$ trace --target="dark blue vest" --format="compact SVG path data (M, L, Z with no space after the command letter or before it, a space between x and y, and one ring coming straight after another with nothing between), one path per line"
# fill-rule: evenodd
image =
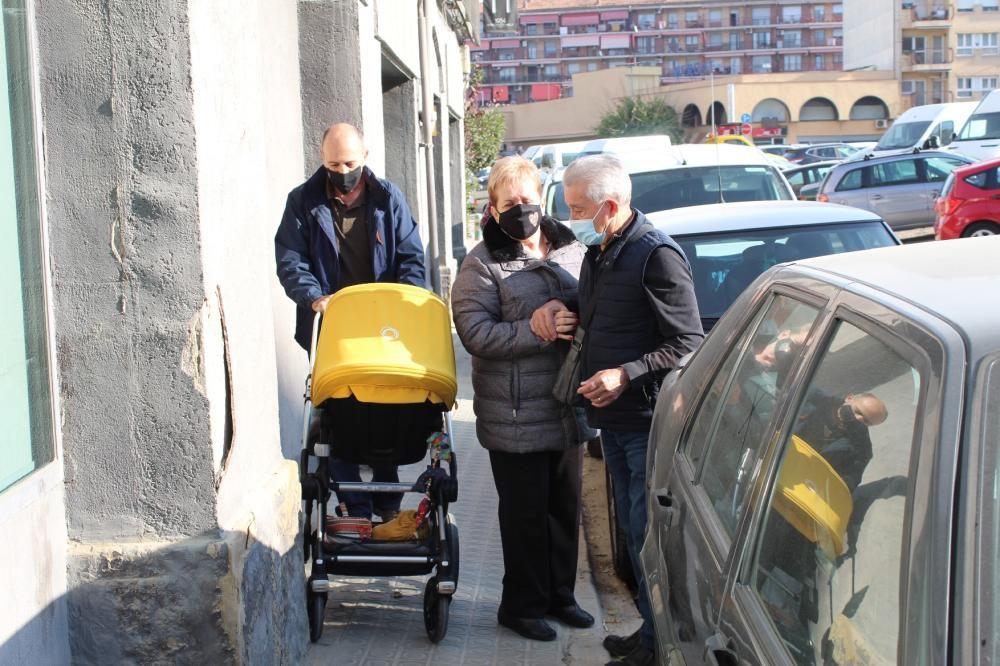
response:
M599 370L617 367L637 359L658 347L663 341L644 287L643 278L647 261L656 248L667 245L684 254L673 240L653 228L636 240L642 226L649 223L641 212L636 211L636 217L619 240L602 254L597 246L589 249L582 267L579 284L580 312L586 312L588 303L594 298L595 278L600 273L602 283L596 296L598 300L590 323L586 330L582 352L581 377L586 380ZM624 431L649 431L659 381L641 386L632 385L611 405L598 409L587 406L588 423L593 427Z

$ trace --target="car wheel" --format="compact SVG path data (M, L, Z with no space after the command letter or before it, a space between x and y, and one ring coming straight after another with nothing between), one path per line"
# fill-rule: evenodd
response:
M612 559L612 564L615 574L632 590L636 590L636 581L628 551L627 536L625 532L618 523L616 507L614 499L613 482L610 473L605 464L605 475L607 498L610 544Z
M976 222L966 227L961 234L962 238L975 237L979 237L990 236L1000 234L1000 226L991 222Z

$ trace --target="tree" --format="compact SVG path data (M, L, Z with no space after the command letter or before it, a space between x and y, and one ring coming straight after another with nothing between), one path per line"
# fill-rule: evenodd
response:
M614 109L603 116L596 130L599 137L603 138L657 134L668 134L674 142L680 141L682 134L676 112L661 99L646 100L629 97L621 100Z
M465 153L467 177L475 175L478 171L491 165L498 155L505 132L505 121L501 112L493 105L479 105L476 99L483 75L482 69L475 66L469 78L466 91L465 110Z

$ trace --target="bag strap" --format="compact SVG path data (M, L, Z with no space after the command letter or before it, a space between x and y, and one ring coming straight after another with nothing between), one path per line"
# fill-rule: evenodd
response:
M601 279L610 270L610 266L614 262L609 262L601 266L595 276L594 287L592 291L593 297L589 300L586 310L581 312L580 323L580 328L586 330L593 316L597 301L600 294L604 287L604 283ZM645 222L636 233L625 241L625 245L640 239L650 232L654 230L652 224Z

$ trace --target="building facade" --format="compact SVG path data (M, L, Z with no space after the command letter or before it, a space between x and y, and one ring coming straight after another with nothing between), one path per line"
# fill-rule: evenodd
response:
M907 107L938 103L977 100L997 87L1000 74L1000 7L997 0L905 0L901 3L888 0L846 0L845 27L845 69L873 69L895 72L900 80L901 94Z
M556 99L573 95L572 75L612 68L638 66L659 68L662 83L672 83L715 75L832 71L843 69L843 4L839 2L761 2L739 3L716 0L698 3L657 0L599 0L585 3L578 0L520 0L515 27L504 34L488 23L481 26L483 37L480 44L471 48L472 61L486 70L479 100L513 104Z
M0 447L0 590L0 663L44 664L169 663L303 663L307 643L297 464L306 358L292 340L294 311L274 276L273 236L289 190L318 168L321 130L332 121L351 121L365 131L372 169L397 181L411 203L427 247L432 285L445 288L451 265L452 219L460 225L463 202L462 114L467 42L478 2L431 0L402 4L392 0L249 0L234 11L225 3L8 0L0 29L0 290L5 316L0 319L0 412L4 416Z

